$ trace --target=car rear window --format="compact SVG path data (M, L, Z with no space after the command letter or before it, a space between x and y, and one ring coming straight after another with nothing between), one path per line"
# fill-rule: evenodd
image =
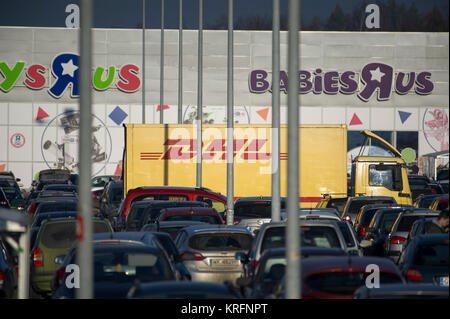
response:
M375 208L377 209L371 209L366 211L363 215L361 221L361 226L365 226L369 225L372 219L376 212L379 208Z
M142 253L113 251L115 252L108 253L94 254L94 278L95 282L133 282L138 279L141 282L148 282L169 280L173 280L174 276L167 261L162 256L149 253Z
M301 226L301 243L302 247L307 246L317 247L334 248L342 248L337 234L333 227L325 226ZM268 229L265 233L262 245L262 252L268 249L277 248L281 248L285 247L285 235L286 227L273 227Z
M418 246L415 253L414 264L418 266L444 266L449 267L449 248L448 244L433 244L423 244Z
M60 222L52 223L47 224L43 230L40 241L45 247L54 249L65 248L70 248L76 239L76 220ZM110 232L110 229L105 222L97 221L93 221L93 233L101 233Z
M385 212L382 217L380 223L378 224L378 228L383 232L389 232L391 229L397 218L400 213L400 209L399 211L395 211Z
M392 200L388 199L374 199L372 200L355 200L351 202L348 211L348 213L352 215L357 214L361 207L370 204L389 204L394 203Z
M341 215L345 207L347 200L347 198L343 198L341 199L331 199L328 201L327 208L335 208Z
M190 214L182 214L178 215L166 215L162 217L161 221L195 221L207 223L212 224L222 224L222 220L217 216L212 215Z
M195 250L210 251L214 251L221 250L225 251L242 250L249 250L251 246L253 240L252 236L248 234L234 233L209 233L207 234L201 234L192 236L189 241L189 246Z
M313 289L330 294L341 295L351 295L360 287L365 285L367 276L371 273L361 272L330 272L315 274L308 276L305 281L306 285ZM402 283L401 279L397 275L380 271L380 284Z
M411 228L413 223L420 218L423 218L427 216L421 215L411 215L409 216L404 216L401 218L397 227L397 231L402 232L409 232Z
M253 202L239 203L235 206L234 211L236 218L271 218L271 204L270 200L265 202L255 203Z
M59 203L41 203L38 208L37 212L38 214L43 213L53 212L60 211L77 211L77 203L75 202L61 202Z
M162 232L168 233L174 241L180 231L185 227L183 226L179 226L177 227L162 227L158 230Z
M132 201L145 201L143 200L150 201L187 201L189 200L188 196L184 195L174 194L155 194L151 195L144 195L139 197Z

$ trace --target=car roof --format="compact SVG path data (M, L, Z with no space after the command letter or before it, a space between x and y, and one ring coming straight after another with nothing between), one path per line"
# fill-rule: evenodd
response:
M159 221L159 224L160 228L165 227L171 227L182 226L186 227L194 225L200 225L204 224L204 225L208 224L209 225L208 223L197 221Z
M164 214L165 216L170 215L178 215L180 214L185 215L192 214L196 214L217 215L217 211L213 208L207 207L175 207L171 208L166 208L161 211L162 215Z
M439 213L440 212L429 209L421 208L415 208L414 210L410 211L408 210L403 213L402 212L402 217L405 216L414 216L431 215L429 216L439 215Z
M163 206L170 206L185 205L189 206L196 205L205 205L205 203L204 202L196 201L163 201L165 200L155 201L151 200L137 201L133 200L131 204L130 208L133 206L156 206L154 207Z
M112 233L99 233L93 234L92 240L107 240L111 239L122 240L129 240L142 241L144 238L149 236L153 236L151 232L116 232Z
M241 226L229 225L225 225L217 224L219 225L211 224L206 224L204 225L195 225L187 227L183 229L185 231L190 235L198 234L203 233L212 233L210 232L219 233L228 233L230 232L246 234L253 235L250 231L245 228Z
M262 196L260 197L244 197L238 198L235 202L235 204L239 203L248 202L263 201L267 201L271 202L272 201L272 197L268 196ZM280 197L280 201L282 202L287 200L286 199L285 197Z
M94 245L93 248L94 253L99 253L113 251L121 251L140 252L144 252L151 253L159 255L164 255L162 251L159 247L153 246L144 245L128 244L123 243L121 244L110 244Z
M355 197L349 197L349 201L359 201L366 200L381 199L394 200L395 203L395 199L393 197L387 196L357 196Z
M166 191L177 191L181 192L186 191L199 192L203 192L211 194L213 194L222 198L222 199L226 199L227 198L223 195L219 193L214 192L211 190L206 188L200 187L174 186L147 186L143 187L140 187L132 189L128 191L128 194L139 193L141 193L145 194L145 190Z

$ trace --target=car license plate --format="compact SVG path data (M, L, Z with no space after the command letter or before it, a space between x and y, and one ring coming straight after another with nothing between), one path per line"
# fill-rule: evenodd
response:
M211 266L226 266L237 265L239 264L239 260L233 259L212 259L211 262Z
M447 287L449 286L449 277L447 276L445 277L440 277L440 286Z

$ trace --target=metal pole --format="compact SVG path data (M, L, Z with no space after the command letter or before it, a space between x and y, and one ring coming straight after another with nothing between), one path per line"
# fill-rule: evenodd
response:
M164 4L165 0L161 0L161 38L160 59L160 124L164 124L164 69Z
M199 19L198 42L198 90L197 95L198 99L197 108L197 162L196 187L202 187L202 126L203 116L202 112L203 108L202 103L202 94L203 86L202 82L203 78L203 18L203 0L199 0Z
M227 225L233 225L234 219L234 146L234 117L233 110L234 106L233 95L233 0L228 0L228 52L227 59L228 57L227 66L227 219Z
M93 296L93 270L92 233L92 206L91 183L92 131L91 96L91 82L92 78L91 47L92 42L91 33L92 9L91 11L92 0L81 0L80 46L79 82L80 92L80 118L79 141L79 181L78 222L78 238L77 263L80 269L80 288L75 290L77 299L91 299Z
M301 297L300 256L300 238L299 219L298 215L299 209L299 109L299 87L295 81L288 88L288 158L287 181L287 191L288 195L287 210L288 221L286 227L286 255L287 259L286 280L286 295L287 299L297 299ZM298 78L299 70L299 28L300 18L299 14L300 0L289 0L288 15L288 23L289 27L288 36L288 75L293 79Z
M29 299L29 280L30 260L29 255L30 257L30 228L28 225L26 228L26 232L21 234L19 240L19 246L21 249L19 254L18 283L18 299Z
M145 124L145 26L145 1L147 0L142 0L142 29L142 123Z
M183 38L182 34L183 30L182 22L183 10L183 0L179 0L179 63L178 90L178 124L182 124L182 112L183 92Z
M280 15L279 0L273 0L273 18L272 41L272 142L271 140L272 148L272 206L271 204L272 221L276 222L280 220L280 209L281 205L280 202Z

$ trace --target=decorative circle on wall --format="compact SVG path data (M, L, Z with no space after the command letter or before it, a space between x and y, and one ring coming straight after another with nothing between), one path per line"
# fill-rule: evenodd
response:
M427 108L424 113L422 124L422 128L424 133L425 138L429 146L436 152L441 151L448 150L449 144L449 119L447 114L444 109L434 108Z
M23 134L19 133L16 133L11 136L10 141L11 145L15 148L19 148L23 147L26 141L25 137Z
M68 169L72 172L77 173L78 171L79 121L79 112L70 110L58 115L50 121L45 128L41 137L41 153L44 161L49 168L64 168ZM110 133L104 122L95 115L92 115L92 164L101 164L100 168L93 171L93 176L97 175L103 170L110 159L112 151L112 138ZM50 133L50 127L56 127L56 136Z

